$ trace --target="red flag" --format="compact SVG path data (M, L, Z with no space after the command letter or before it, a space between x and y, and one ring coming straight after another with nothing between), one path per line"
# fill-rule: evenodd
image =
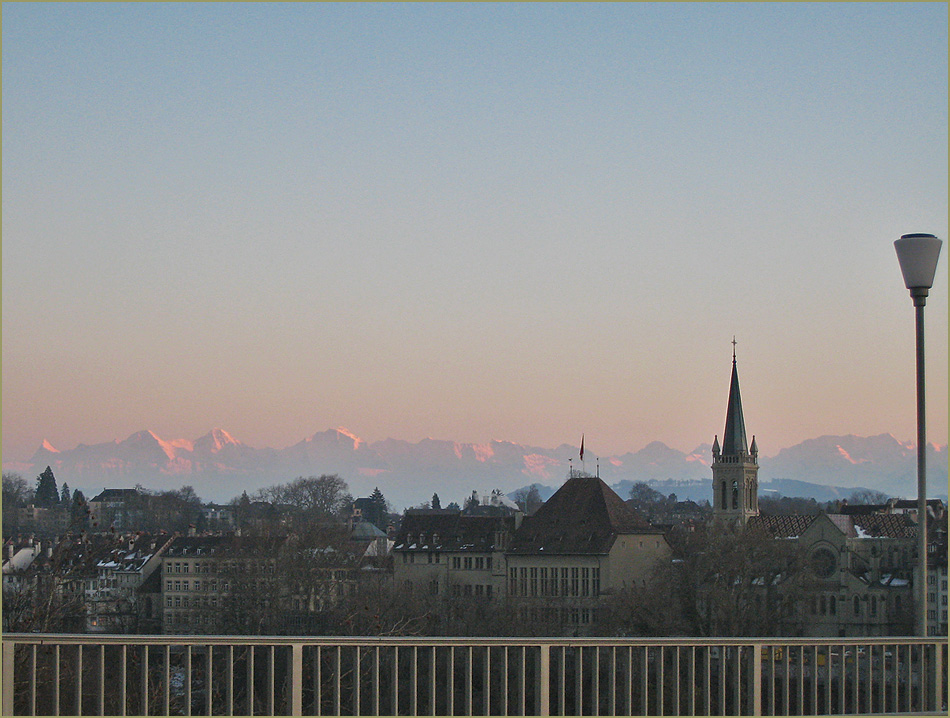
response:
M584 435L582 432L582 440L581 442L579 455L581 460L583 461L584 455Z

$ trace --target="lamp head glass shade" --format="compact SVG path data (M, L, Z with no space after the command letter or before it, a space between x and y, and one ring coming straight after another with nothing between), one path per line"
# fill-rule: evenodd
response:
M905 284L908 289L919 288L924 288L928 289L932 287L940 251L943 242L932 234L906 234L894 242Z

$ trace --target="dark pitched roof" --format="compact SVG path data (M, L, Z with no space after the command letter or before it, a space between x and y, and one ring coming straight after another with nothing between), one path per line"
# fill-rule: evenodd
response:
M826 514L827 518L846 536L850 538L912 538L916 536L916 525L907 515L877 514L851 515L842 514ZM760 515L752 517L748 523L748 529L762 531L772 538L797 538L822 514L806 515L801 513L791 515Z
M722 456L736 456L748 453L748 448L739 388L739 384L735 358L733 358L733 364L724 435L721 450Z
M782 515L765 515L761 514L748 519L748 531L760 531L772 538L797 538L816 518L819 514L809 515L804 514Z
M865 537L860 534L875 538L914 538L917 534L916 524L907 515L897 514L869 514L865 515L854 515L850 517L856 527L860 528L861 533L856 532L859 537Z
M109 489L105 489L90 501L96 502L115 501L120 501L139 496L138 490L133 488L126 488L122 489L113 488Z
M429 511L407 511L395 540L394 550L490 551L495 549L495 532L500 531L512 531L514 527L514 518L509 516L476 516L464 515L457 511Z
M530 517L525 518L513 538L507 553L520 554L543 552L547 554L600 554L609 552L617 534L658 533L657 529L631 511L620 497L598 477L576 476L570 479Z

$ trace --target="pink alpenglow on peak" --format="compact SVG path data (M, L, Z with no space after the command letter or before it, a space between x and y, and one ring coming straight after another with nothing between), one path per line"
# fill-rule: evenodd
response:
M490 445L482 444L473 444L472 448L474 452L476 460L483 463L492 458L495 452Z
M51 453L60 453L45 437L41 445L42 449Z

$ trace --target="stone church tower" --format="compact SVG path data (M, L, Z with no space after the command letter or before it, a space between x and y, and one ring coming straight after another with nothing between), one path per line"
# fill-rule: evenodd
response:
M734 350L732 372L723 442L720 447L717 435L712 448L713 458L712 470L713 474L713 517L718 520L730 522L737 521L744 525L752 516L758 515L758 481L757 444L753 435L751 447L748 446L744 422Z

